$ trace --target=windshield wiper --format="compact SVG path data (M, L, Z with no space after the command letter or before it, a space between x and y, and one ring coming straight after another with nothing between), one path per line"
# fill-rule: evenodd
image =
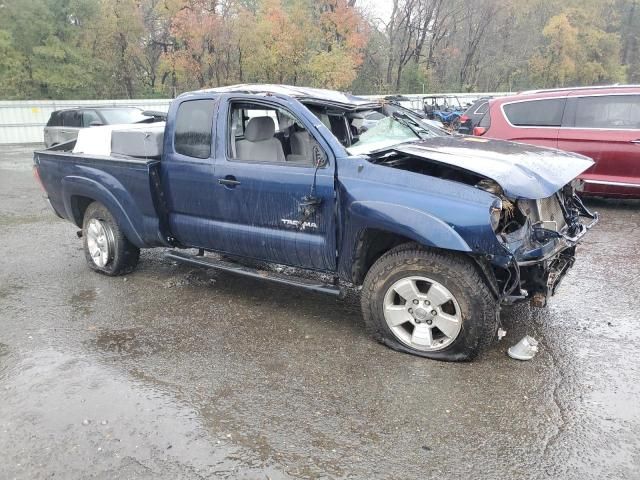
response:
M408 128L419 138L428 138L432 136L428 130L423 127L416 121L409 116L405 114L397 112L393 112L393 118L399 123ZM427 136L422 136L427 133Z

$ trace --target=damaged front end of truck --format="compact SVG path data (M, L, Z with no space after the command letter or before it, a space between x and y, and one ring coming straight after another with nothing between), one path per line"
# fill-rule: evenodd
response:
M590 211L578 196L583 186L577 176L592 165L592 161L585 157L558 151L508 142L455 138L439 138L425 142L406 143L373 156L374 163L454 182L485 191L494 196L489 215L492 238L478 242L478 230L466 238L468 245L479 245L473 248L474 255L485 268L487 276L495 286L497 296L502 304L511 304L529 300L533 306L546 307L548 298L554 295L560 283L575 261L576 246L587 232L598 222L598 214Z
M580 188L579 181L573 181L551 196L537 200L525 199L507 199L496 184L492 186L500 201L492 212L492 221L498 240L509 254L492 258L496 278L501 285L502 302L508 304L514 303L530 299L532 305L538 307L546 307L547 299L553 295L564 277L574 263L577 244L583 237L598 221L598 214L590 211L580 199L576 190Z

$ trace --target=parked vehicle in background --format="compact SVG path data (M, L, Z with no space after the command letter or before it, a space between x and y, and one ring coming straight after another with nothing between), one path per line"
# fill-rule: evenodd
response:
M347 284L362 286L362 310L367 327L376 339L395 349L420 356L453 361L472 359L496 337L501 305L530 300L536 307L544 306L574 262L577 243L597 221L597 215L588 211L575 191L573 179L593 163L583 156L506 142L431 133L414 113L390 102L377 102L334 91L278 85L239 85L183 94L172 102L166 123L82 130L76 143L34 153L34 175L39 179L55 212L82 229L86 262L91 269L107 275L122 275L136 267L141 248L170 247L167 258L193 266L214 268L337 296ZM247 259L320 272L321 280L257 270L237 259ZM374 110L385 117L364 132L357 123ZM219 253L236 261L222 260L209 252Z
M556 148L585 155L593 159L595 164L579 177L585 181L584 192L592 195L616 197L640 198L640 86L606 86L600 87L572 88L525 92L514 96L491 99L489 110L474 130L475 135L515 141Z
M141 109L134 107L80 107L54 111L51 115L44 129L44 142L47 148L56 145L71 141L77 138L79 129L95 126L138 123L146 121L151 118L143 114Z
M440 121L444 127L452 131L457 131L459 126L460 118L465 108L462 104L457 96L453 95L449 96L428 96L423 98L423 110L428 119Z
M489 108L489 100L493 97L482 97L474 102L464 112L460 118L460 124L458 128L458 133L469 135L473 135L473 128L478 125L478 124Z

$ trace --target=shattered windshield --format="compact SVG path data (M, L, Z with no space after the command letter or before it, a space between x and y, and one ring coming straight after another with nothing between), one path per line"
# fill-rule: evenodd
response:
M417 133L407 126L402 124L392 117L385 117L384 119L377 121L375 125L363 132L355 142L347 150L353 155L370 153L370 152L392 146L396 144L414 140L421 138Z
M400 143L438 136L442 134L434 131L417 118L402 111L395 109L383 109L357 113L352 116L350 124L357 133L352 144L346 149L350 154L355 155L368 154L375 151L387 148Z

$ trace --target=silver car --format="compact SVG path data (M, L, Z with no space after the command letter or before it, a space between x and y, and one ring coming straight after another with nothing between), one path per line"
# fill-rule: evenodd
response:
M44 129L44 142L47 148L77 139L79 129L95 126L118 124L125 124L138 123L150 120L151 117L143 115L142 110L134 107L83 107L54 111L51 115L49 120Z

